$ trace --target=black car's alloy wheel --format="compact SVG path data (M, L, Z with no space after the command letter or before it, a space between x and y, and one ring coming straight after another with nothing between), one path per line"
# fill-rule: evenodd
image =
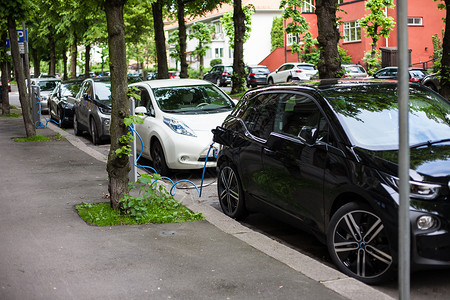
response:
M328 249L332 259L339 269L346 274L368 284L378 284L388 279L392 276L393 260L390 244L386 234L386 229L380 217L376 215L368 205L352 202L341 207L333 216L329 226L327 240Z
M216 85L220 87L221 86L222 86L220 78L218 78L216 84Z
M218 193L220 205L224 213L230 217L238 220L244 218L247 214L244 203L244 197L239 177L234 168L228 164L221 164L218 175Z

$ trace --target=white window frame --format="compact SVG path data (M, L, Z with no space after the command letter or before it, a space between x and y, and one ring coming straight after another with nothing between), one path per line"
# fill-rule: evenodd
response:
M421 17L408 17L408 26L423 26L423 18Z
M299 38L297 33L288 33L287 36L287 46L291 46L294 42L297 43L299 43Z
M223 48L215 48L215 58L223 58Z
M344 0L337 0L337 4L343 4L344 2Z
M352 42L361 41L361 28L359 23L356 19L356 21L345 22L344 25L344 42Z
M314 4L314 0L303 0L302 3L301 9L302 13L314 13L315 6Z

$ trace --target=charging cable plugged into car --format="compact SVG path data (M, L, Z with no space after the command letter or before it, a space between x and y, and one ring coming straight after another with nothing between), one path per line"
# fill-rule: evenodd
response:
M46 128L49 122L54 122L56 125L61 126L61 124L65 118L65 109L63 106L63 115L62 119L58 122L57 122L51 118L47 119L42 113L42 106L41 99L39 95L39 87L36 88L38 89L33 89L33 94L31 95L35 97L34 101L32 98L32 103L34 103L37 105L32 105L33 115L34 116L38 116L33 118L34 124L37 129L41 129ZM46 122L41 122L41 116L45 121ZM35 112L36 108L37 106L37 111Z

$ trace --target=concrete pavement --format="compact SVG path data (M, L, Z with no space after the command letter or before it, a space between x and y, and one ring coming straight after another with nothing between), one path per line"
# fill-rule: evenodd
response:
M37 129L40 135L51 136L58 132L67 138L63 141L16 143L11 138L25 135L22 119L0 119L0 299L365 299L391 299L390 297L261 234L253 231L230 219L212 207L201 203L197 197L182 190L177 190L176 197L192 210L203 214L207 221L176 224L154 224L135 226L93 227L81 220L73 207L79 203L109 201L103 197L107 192L106 156L83 144L78 138L51 124L45 129Z

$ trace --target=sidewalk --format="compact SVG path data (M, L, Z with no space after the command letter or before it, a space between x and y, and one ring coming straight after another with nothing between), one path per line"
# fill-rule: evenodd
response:
M77 138L52 125L45 129L38 129L39 135L50 136L58 132L67 137L65 141L20 143L13 142L12 137L23 137L25 133L22 119L0 119L0 299L365 299L392 299L386 295L279 243L249 229L230 219L212 207L202 204L189 194L178 191L176 197L192 210L203 213L207 221L176 224L154 224L135 226L92 227L79 218L74 206L82 202L109 201L103 198L107 191L106 157L87 146Z

